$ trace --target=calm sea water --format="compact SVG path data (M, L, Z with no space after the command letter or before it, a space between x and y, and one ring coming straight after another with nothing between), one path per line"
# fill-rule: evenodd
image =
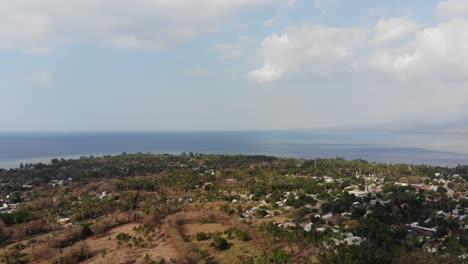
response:
M371 132L342 131L322 132L288 131L269 131L265 132L156 132L134 133L65 133L53 134L49 133L27 134L0 134L0 168L11 168L18 167L21 162L48 162L55 157L76 158L81 156L144 152L177 154L184 152L226 154L257 154L301 158L327 158L342 157L348 159L365 159L371 161L390 163L406 163L451 166L462 164L468 164L468 136L453 134Z

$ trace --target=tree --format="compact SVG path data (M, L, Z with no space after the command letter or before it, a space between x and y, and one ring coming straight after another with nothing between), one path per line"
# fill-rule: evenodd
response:
M10 203L17 203L21 202L21 194L18 192L14 192L9 195L8 199Z

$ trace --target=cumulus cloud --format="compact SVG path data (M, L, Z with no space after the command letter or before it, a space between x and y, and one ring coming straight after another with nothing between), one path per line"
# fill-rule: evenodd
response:
M290 28L279 34L275 33L264 39L257 51L257 56L261 66L248 74L249 78L259 83L266 83L276 81L295 73L305 73L315 77L332 76L350 71L363 71L367 74L379 73L400 81L440 81L465 82L468 78L468 33L468 20L461 18L450 19L435 25L424 27L406 17L379 19L373 27L364 27L344 28L308 25Z
M123 0L82 0L78 1L62 0L16 0L14 1L0 1L0 48L18 48L24 50L46 50L64 43L83 41L92 41L100 44L126 48L157 49L165 45L183 40L215 30L222 24L224 18L231 16L245 9L261 7L281 7L294 5L295 1L289 0L199 0L195 1L173 0L143 0L139 1Z
M398 18L380 19L375 26L375 34L372 40L375 44L383 44L396 41L408 36L413 33L419 28L418 24L408 18L402 17L396 17Z
M373 69L389 74L400 80L423 80L446 81L463 81L468 79L468 48L465 43L468 43L468 22L465 20L453 20L451 21L442 23L436 26L425 28L418 32L410 42L393 49L380 49L374 52L369 59L369 66Z
M298 27L291 27L281 34L274 34L264 39L257 53L258 60L264 63L262 67L249 73L249 78L259 83L265 83L275 81L282 78L286 75L295 72L306 71L318 76L326 76L330 74L338 67L350 59L355 49L360 46L362 41L368 34L367 30L356 28L337 28L322 26L307 26Z
M465 0L446 0L441 2L440 2L437 7L437 11L439 15L449 17L468 17L468 2Z

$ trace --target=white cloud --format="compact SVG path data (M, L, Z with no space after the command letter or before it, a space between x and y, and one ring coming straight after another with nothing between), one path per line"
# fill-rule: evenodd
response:
M440 2L437 7L437 10L438 14L443 16L450 17L468 17L468 1L464 0L447 0Z
M407 17L381 18L376 20L375 25L349 28L309 25L298 26L274 33L264 39L257 50L258 67L248 73L248 78L260 84L265 84L300 75L309 77L308 82L293 82L293 86L306 87L317 87L317 93L326 106L336 103L336 107L326 111L337 109L337 113L329 113L323 116L332 123L368 123L383 122L398 123L403 120L409 123L430 119L432 123L465 118L467 114L468 82L468 19L459 16L446 18L442 21L424 25L416 22ZM359 97L359 104L348 99L355 95ZM311 106L311 112L323 110ZM344 106L350 109L343 113Z
M285 67L276 65L273 65L268 63L264 63L263 67L260 68L256 70L250 72L249 77L250 79L255 81L260 84L265 83L272 82L282 78L286 71Z
M375 44L383 44L393 42L399 40L415 32L419 27L419 25L413 21L407 18L403 17L396 17L398 18L380 19L377 23L375 27L375 34L372 40Z
M127 0L82 0L78 1L64 0L17 0L13 1L0 1L0 48L18 48L24 50L40 50L49 49L64 43L82 41L90 41L105 45L111 45L116 47L153 49L210 32L219 28L226 17L232 16L248 8L281 7L294 5L295 1L287 0L199 0L195 1L173 0L141 0L137 1Z
M366 30L355 28L337 28L322 26L303 26L288 28L284 34L274 34L264 39L261 46L257 52L258 60L264 65L260 68L249 73L249 78L260 83L265 83L275 81L282 78L286 75L291 73L303 71L310 72L317 76L325 76L330 74L343 63L350 59L355 49L360 46L362 41L368 34Z
M36 16L32 15L28 16L24 15L19 15L15 16L10 14L5 14L0 7L0 48L11 48L16 47L23 48L29 43L40 42L44 35L50 30L51 22L49 18L42 16ZM37 50L43 47L36 46Z
M257 50L257 56L261 66L248 74L249 78L259 83L266 83L276 81L296 73L304 73L314 77L332 76L336 78L341 73L345 73L351 70L368 74L379 73L400 81L437 81L464 82L468 80L468 20L460 18L447 20L436 25L423 27L407 18L396 17L378 20L373 28L345 28L307 25L299 27L293 27L280 34L274 34L264 39L261 45Z
M433 27L429 27L418 31L411 41L395 48L387 49L382 48L375 51L369 59L369 66L372 68L401 80L458 81L468 80L468 48L466 44L468 41L468 22L465 20L452 20Z

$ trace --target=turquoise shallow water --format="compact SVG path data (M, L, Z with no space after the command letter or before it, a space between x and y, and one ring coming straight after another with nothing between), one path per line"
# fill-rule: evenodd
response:
M82 156L141 152L162 153L180 153L184 152L230 154L257 154L301 158L327 158L342 157L348 159L365 159L371 161L391 163L406 163L454 166L461 164L468 164L468 139L466 135L452 134L418 133L406 133L347 131L321 131L317 132L303 131L259 131L255 132L157 132L107 133L103 132L95 133L58 133L0 134L0 168L11 168L19 166L19 162L48 162L52 158L62 157L75 158Z

